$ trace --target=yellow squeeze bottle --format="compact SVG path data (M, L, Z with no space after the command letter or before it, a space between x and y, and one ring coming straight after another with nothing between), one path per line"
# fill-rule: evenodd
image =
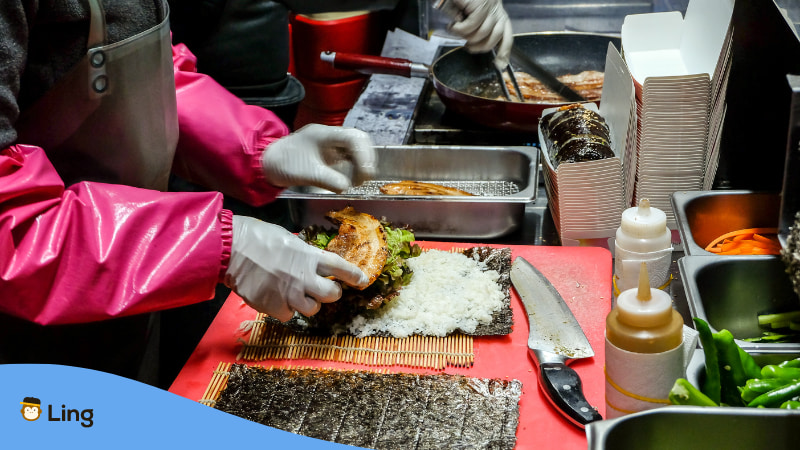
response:
M606 394L606 418L613 418L636 412L668 405L668 394L677 378L685 377L685 362L683 344L684 323L681 315L673 308L669 293L650 287L646 264L642 262L638 287L625 290L617 297L615 306L608 315L606 321L605 360Z
M666 292L650 287L646 265L643 261L641 266L638 289L630 289L622 292L616 300L616 305L608 315L606 322L606 336L610 342L619 348L632 352L641 353L658 353L673 349L681 344L683 339L683 318L672 306L671 298Z

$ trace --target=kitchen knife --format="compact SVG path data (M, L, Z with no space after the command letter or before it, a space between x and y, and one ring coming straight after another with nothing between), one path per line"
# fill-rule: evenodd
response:
M529 352L538 368L539 385L548 400L573 424L583 429L587 423L602 419L596 408L590 405L584 396L579 375L567 365L570 361L595 356L590 344L569 308L553 285L532 265L522 257L517 257L513 262L510 274L511 280L518 293L528 317L530 331L528 341Z

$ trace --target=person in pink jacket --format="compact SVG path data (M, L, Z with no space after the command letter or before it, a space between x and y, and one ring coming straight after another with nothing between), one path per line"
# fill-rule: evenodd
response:
M376 162L370 138L362 131L313 124L293 133L270 111L244 103L207 76L196 73L194 56L184 45L170 46L167 2L148 0L79 0L30 2L13 0L0 5L0 191L0 315L13 326L1 326L0 362L69 363L139 378L147 335L130 330L154 331L151 313L213 299L217 284L224 283L253 308L284 322L296 312L313 316L324 302L337 301L342 287L328 276L359 286L368 281L362 271L335 254L313 248L282 227L223 209L223 193L254 205L266 204L288 185L312 185L339 192L373 174ZM216 191L202 192L165 192L170 172ZM353 180L330 167L332 162L347 160L353 165ZM76 330L89 330L88 338L78 341ZM112 362L116 359L128 360L125 368Z

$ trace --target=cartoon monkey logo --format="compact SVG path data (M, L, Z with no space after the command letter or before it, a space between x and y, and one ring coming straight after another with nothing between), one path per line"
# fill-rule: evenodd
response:
M35 421L40 417L41 413L41 402L38 398L32 397L25 397L23 401L21 402L22 406L21 412L25 420L30 421Z

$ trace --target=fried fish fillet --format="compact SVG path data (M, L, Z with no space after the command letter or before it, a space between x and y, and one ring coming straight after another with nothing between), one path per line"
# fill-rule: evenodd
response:
M327 219L339 226L338 233L329 243L325 250L333 252L350 262L357 265L369 278L369 284L373 283L382 272L389 255L388 245L386 239L386 233L379 220L369 214L357 212L353 207L349 206L339 211L331 211L325 215Z
M416 181L405 180L393 183L388 183L380 187L380 192L389 195L442 195L465 196L472 196L473 194L459 189L436 184Z

